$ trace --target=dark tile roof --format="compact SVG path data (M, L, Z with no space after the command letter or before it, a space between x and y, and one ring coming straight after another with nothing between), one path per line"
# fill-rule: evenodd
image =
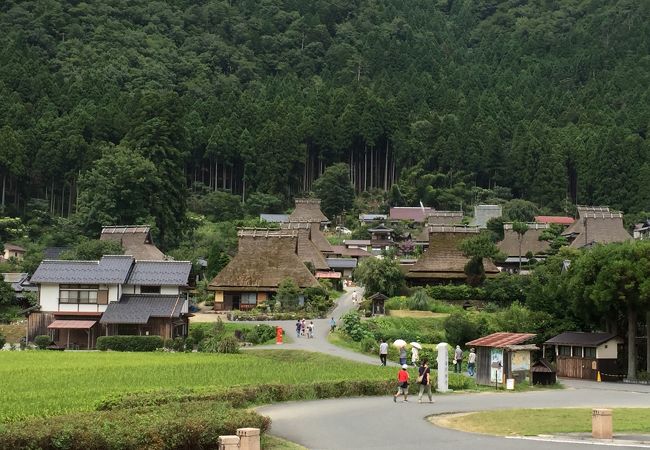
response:
M288 222L289 218L289 215L285 214L273 214L261 213L259 217L260 219L261 220L272 223L283 223Z
M187 284L191 268L191 262L185 261L137 261L127 281L127 284L136 285L148 285L152 286L165 285L183 286Z
M545 344L554 345L566 345L587 346L591 346L595 347L617 337L617 335L613 333L597 332L592 333L586 332L564 332L546 341Z
M181 315L185 299L178 295L149 295L145 294L133 295L123 294L119 302L109 303L106 310L100 319L100 323L107 324L146 324L151 317L177 318Z
M330 268L334 269L357 268L357 259L353 258L327 258L327 262Z
M43 260L31 278L31 283L53 283L90 284L123 284L129 275L134 261L131 256L113 255L102 256L101 261L82 261L48 260Z

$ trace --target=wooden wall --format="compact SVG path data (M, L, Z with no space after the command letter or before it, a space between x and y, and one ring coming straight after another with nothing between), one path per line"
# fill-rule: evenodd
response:
M557 377L563 377L594 380L596 379L597 365L596 359L588 358L582 358L563 356L557 356L557 360L556 364L557 368Z
M32 312L28 317L28 339L31 343L36 336L43 335L49 335L49 331L47 327L56 319L52 313L38 312Z

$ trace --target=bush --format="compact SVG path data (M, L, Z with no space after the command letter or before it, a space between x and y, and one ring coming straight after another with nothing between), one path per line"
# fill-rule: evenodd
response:
M261 344L266 342L275 338L276 332L276 328L272 326L266 325L257 325L252 329L243 331L242 336L243 340L255 344Z
M52 340L50 336L46 335L39 335L34 338L34 344L40 349L46 349L52 342Z
M0 334L0 348L1 350L4 346L6 342L6 339L4 335Z
M424 289L430 297L439 300L483 300L485 297L485 292L483 289L469 286L465 284L459 285L438 285L428 286Z
M227 336L222 338L220 342L218 343L217 348L217 353L227 353L231 354L235 353L239 353L240 349L239 342L235 337L231 336Z
M12 449L27 448L79 450L84 449L115 449L132 450L145 448L158 449L217 448L219 435L233 435L239 427L256 427L265 433L270 427L270 419L252 411L234 409L227 404L208 401L198 401L190 403L171 403L156 407L87 412L47 418L35 418L5 425L0 430L0 448Z
M364 337L361 341L360 344L362 351L368 353L378 353L378 345L377 341L373 338L368 337Z
M185 339L182 337L177 337L173 340L171 349L177 352L181 352L185 350Z
M482 317L479 316L478 320L473 320L469 314L462 312L455 312L445 319L444 325L448 343L455 345L463 345L467 342L479 337L487 331L487 325Z
M430 305L431 299L427 294L426 289L418 289L412 296L408 298L407 303L410 310L414 310L425 311L430 309Z
M150 352L163 347L163 339L159 336L132 336L124 335L122 336L102 336L97 339L97 349L104 351L108 350L119 351L146 352Z
M341 317L340 324L341 322L341 330L346 334L353 340L357 342L361 341L364 338L368 337L372 338L373 334L370 332L365 324L361 323L360 316L355 311L350 311Z
M196 344L196 342L193 337L189 336L185 339L185 350L186 352L190 352L195 349L194 348Z

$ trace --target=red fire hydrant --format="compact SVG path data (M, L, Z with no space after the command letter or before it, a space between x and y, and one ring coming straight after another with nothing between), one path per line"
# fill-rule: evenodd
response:
M283 344L283 331L282 327L278 327L280 326L276 327L276 344L279 345Z

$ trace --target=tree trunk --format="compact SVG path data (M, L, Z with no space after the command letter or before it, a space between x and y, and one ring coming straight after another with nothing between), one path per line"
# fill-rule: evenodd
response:
M650 312L649 310L646 314L646 372L650 374Z
M375 150L374 146L371 146L370 151L370 189L373 189L374 185L374 177L375 157L374 159Z
M2 189L2 209L4 212L5 204L5 197L6 179L6 174L3 174Z
M636 379L637 371L637 360L636 362L637 353L636 349L637 313L632 306L628 306L627 312L628 330L628 362L627 379Z
M366 191L367 189L367 168L368 170L367 163L367 147L365 143L364 145L364 174L363 191Z
M388 166L389 142L387 138L386 142L385 157L384 178L384 190L387 191L388 189L388 172L389 164Z
M519 274L521 274L522 266L522 244L523 236L520 235L519 238Z

